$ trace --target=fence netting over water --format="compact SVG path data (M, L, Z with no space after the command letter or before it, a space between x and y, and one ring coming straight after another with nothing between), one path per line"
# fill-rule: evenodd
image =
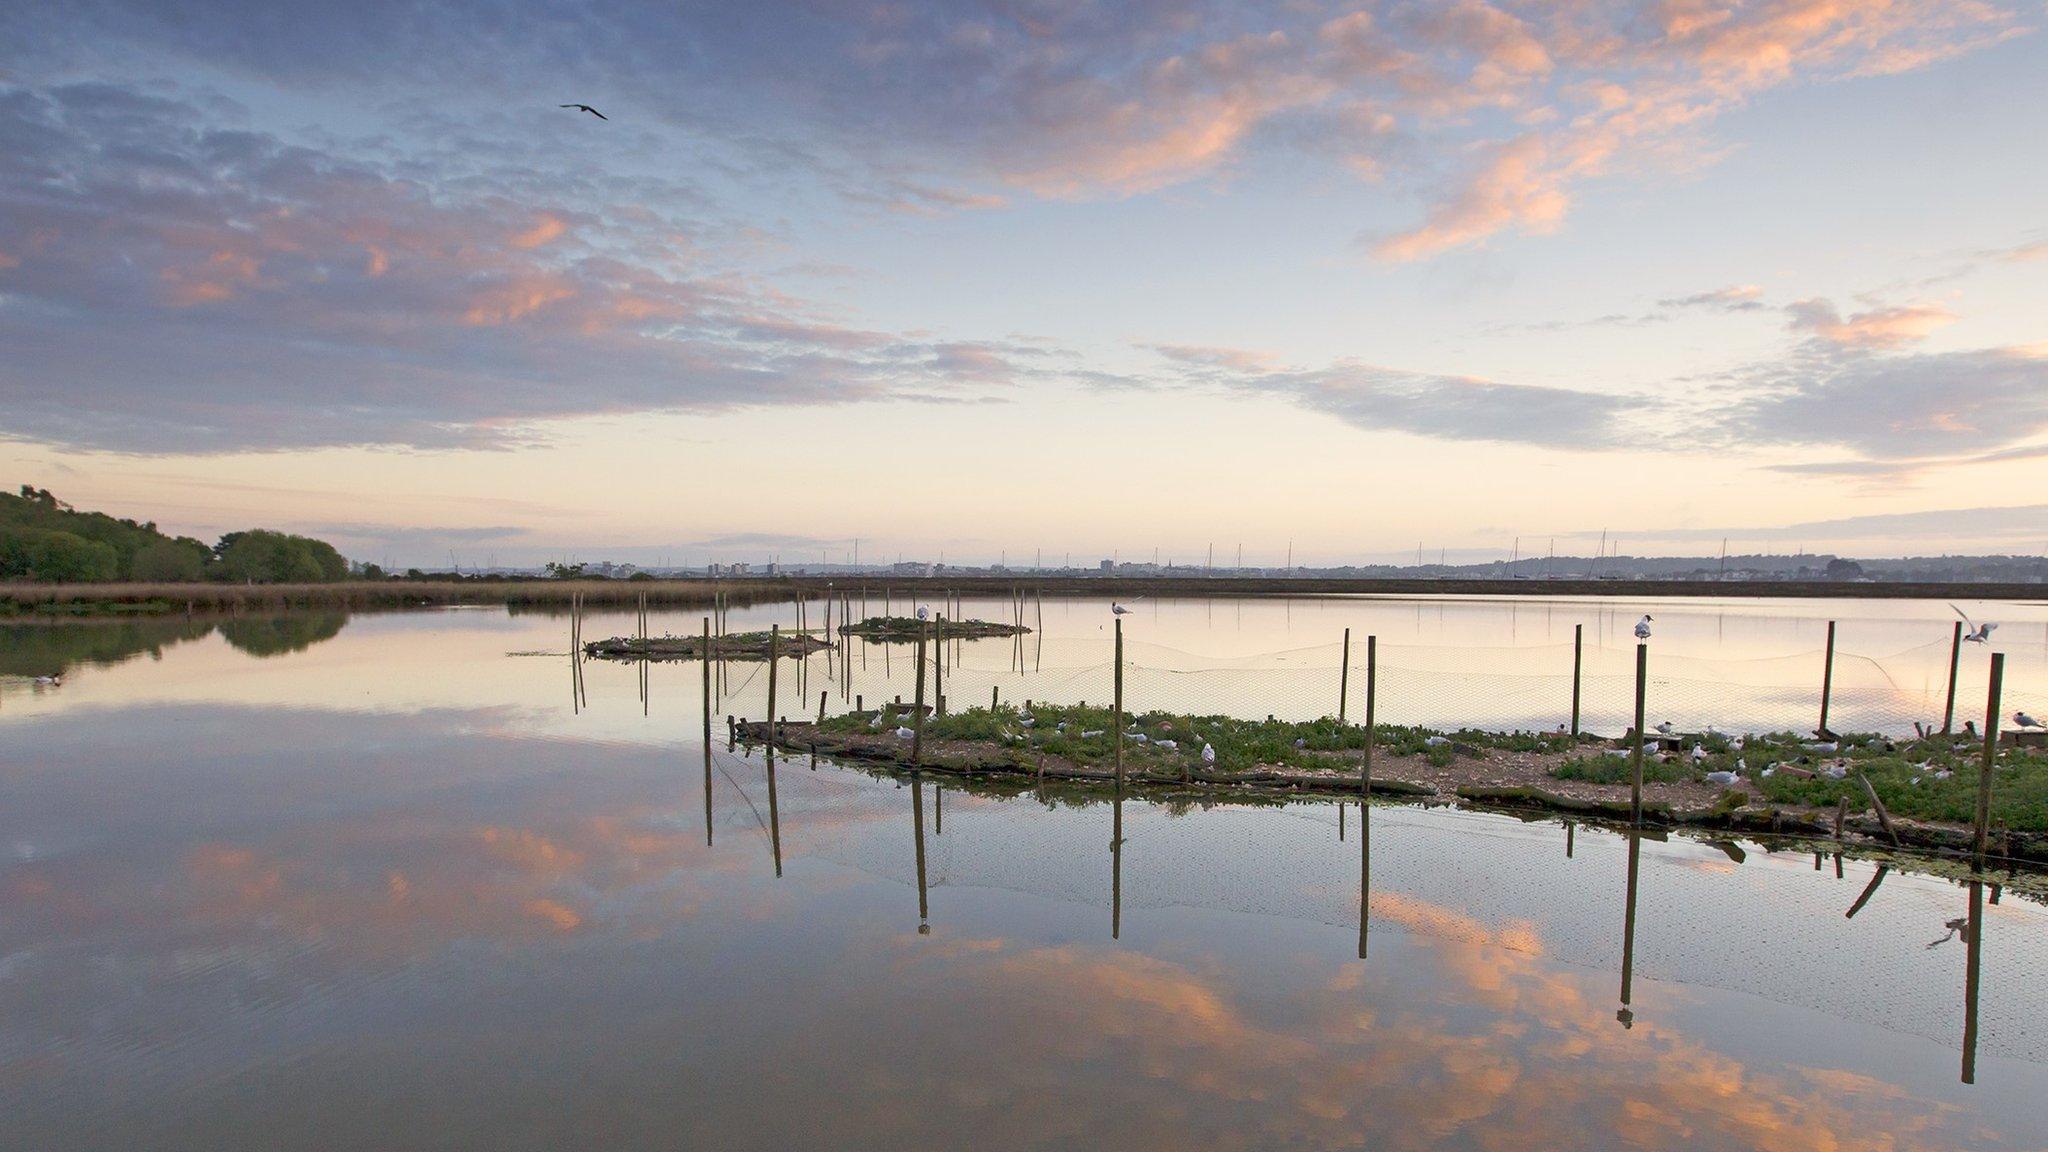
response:
M1647 656L1646 721L1689 731L1810 731L1820 723L1825 678L1828 726L1837 731L1910 735L1915 722L1939 729L1947 707L1950 646L1945 640L1880 656L1837 649L1829 678L1823 649L1762 659L1724 660L1659 653L1653 643ZM1554 730L1572 722L1575 646L1566 643L1537 646L1463 647L1378 644L1372 658L1377 721L1443 729ZM1367 640L1353 636L1347 664L1343 642L1219 659L1129 638L1124 643L1123 692L1126 710L1305 720L1341 714L1355 723L1363 719L1368 669ZM1115 692L1114 640L1027 637L945 642L941 677L926 690L943 692L952 711L1003 700L1109 704ZM843 711L858 696L867 703L914 695L915 646L854 643L850 650L813 654L788 681L777 709L793 716L812 710L821 690ZM1617 736L1632 724L1636 649L1586 644L1578 653L1578 714L1581 731ZM2009 652L2001 710L2004 727L2016 712L2048 713L2048 662L2038 652ZM1964 644L1957 670L1953 726L1984 722L1989 659L1983 647ZM765 706L765 679L755 666L736 665L725 677L740 701L759 697L753 715Z

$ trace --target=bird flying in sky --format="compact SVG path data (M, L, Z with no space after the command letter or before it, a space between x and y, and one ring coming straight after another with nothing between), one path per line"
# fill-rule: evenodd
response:
M1950 606L1969 628L1963 638L1966 642L1987 643L1990 634L1998 625L1994 622L1989 622L1979 625L1958 607L1951 602Z
M561 104L559 107L566 109L572 109L584 111L602 120L608 120L608 118L594 108L586 104L572 104Z

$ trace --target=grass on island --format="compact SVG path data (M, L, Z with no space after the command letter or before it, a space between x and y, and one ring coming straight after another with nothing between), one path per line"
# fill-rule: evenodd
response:
M1130 767L1178 773L1184 768L1200 768L1203 744L1215 748L1215 772L1240 773L1262 767L1313 770L1355 771L1366 738L1363 728L1327 717L1312 721L1246 720L1220 715L1190 715L1155 711L1126 715L1125 759ZM926 719L926 739L983 742L1027 747L1089 766L1106 763L1114 756L1115 736L1113 710L1100 706L1033 704L1028 725L1018 706L979 707ZM1424 755L1433 765L1446 766L1457 756L1456 746L1519 751L1561 750L1569 744L1567 736L1530 733L1441 732L1417 727L1382 725L1377 728L1376 754L1397 756ZM872 731L870 714L847 714L826 720L824 730L851 733ZM908 722L910 707L884 707L882 728ZM1176 746L1161 748L1162 739Z
M1727 736L1709 735L1684 741L1684 750L1663 757L1645 756L1645 782L1705 782L1709 772L1738 771L1738 781L1731 786L1764 803L1832 808L1845 799L1851 812L1863 812L1870 804L1856 775L1865 774L1892 816L1966 824L1973 823L1982 754L1982 742L1952 736L1897 742L1875 734L1843 736L1834 752L1814 748L1815 738L1785 732L1743 737L1738 749ZM1993 823L2024 831L2048 831L2048 750L2003 745L1994 766L1991 811ZM1630 757L1622 750L1606 750L1570 757L1551 771L1557 778L1624 785L1630 780ZM1839 779L1826 774L1830 765L1846 769ZM1706 755L1696 762L1690 753L1695 742ZM1785 765L1814 775L1784 771Z
M913 641L924 635L942 639L966 639L1010 636L1030 632L1029 628L1018 625L972 619L959 620L934 618L930 621L922 621L914 617L894 616L877 616L839 626L836 630L841 634L876 639Z

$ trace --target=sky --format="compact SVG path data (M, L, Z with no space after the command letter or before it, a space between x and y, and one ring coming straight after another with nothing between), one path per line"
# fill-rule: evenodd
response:
M255 525L324 535L356 559L404 563L847 559L1035 560L1236 558L1261 565L1590 551L1603 532L1637 555L1803 548L1862 556L2048 549L2048 6L1968 0L1610 0L1240 4L1089 0L562 5L503 0L333 6L104 0L0 11L0 481L204 537Z

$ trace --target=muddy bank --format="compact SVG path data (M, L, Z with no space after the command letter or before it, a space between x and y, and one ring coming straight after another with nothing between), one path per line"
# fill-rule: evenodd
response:
M1627 786L1552 778L1554 754L1507 752L1461 745L1448 763L1422 756L1375 753L1372 795L1626 823L1631 815ZM1645 783L1642 822L1650 828L1686 828L1837 842L1862 852L1903 850L1954 857L1969 853L1973 832L1966 826L1892 816L1896 847L1872 811L1843 813L1838 827L1836 809L1756 802L1744 792L1690 782ZM1186 798L1190 793L1256 799L1296 796L1357 797L1360 787L1356 757L1331 754L1328 767L1259 764L1233 772L1160 762L1136 745L1127 747L1124 782L1130 793ZM1077 758L994 740L943 739L928 735L922 743L919 770L993 783L1051 781L1100 786L1114 782L1114 768L1095 757ZM892 727L851 731L805 722L777 724L776 748L892 770L911 768L911 741ZM2048 865L2048 834L1999 830L1993 832L1992 851L2008 859ZM730 734L745 744L763 744L770 738L766 721L739 721Z

